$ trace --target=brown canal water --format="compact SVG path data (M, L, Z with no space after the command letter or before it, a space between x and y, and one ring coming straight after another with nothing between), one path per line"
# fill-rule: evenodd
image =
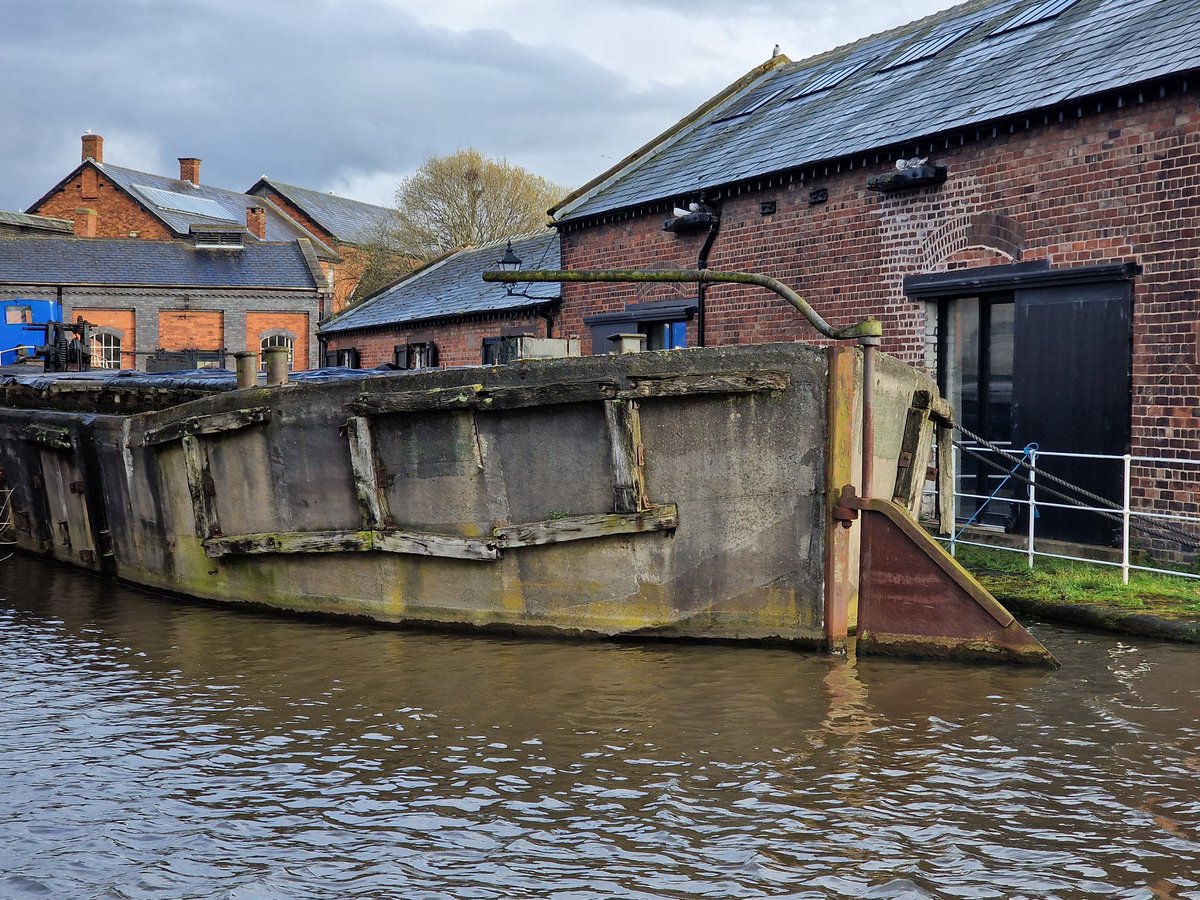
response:
M0 897L571 897L1200 897L1200 649L1035 625L1035 631L1064 664L1056 673L696 645L576 644L425 634L281 618L163 599L19 556L0 563Z

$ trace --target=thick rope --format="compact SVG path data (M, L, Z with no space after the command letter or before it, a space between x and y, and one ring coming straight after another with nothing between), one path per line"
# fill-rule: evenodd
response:
M1005 466L959 442L954 443L964 453L1024 484L1033 486L1040 492L1047 493L1081 509L1123 525L1124 519L1122 515L1103 510L1089 509L1079 499L1047 486L1042 479L1047 478L1105 506L1123 512L1121 506L1040 469L1035 468L1020 457L972 434L967 429L959 428L963 433L1017 464L1011 473ZM1130 528L1143 534L1164 539L1191 549L1200 549L1200 536L1173 526L1144 524L1131 515ZM1022 467L1037 473L1039 477L1036 481L1017 472Z

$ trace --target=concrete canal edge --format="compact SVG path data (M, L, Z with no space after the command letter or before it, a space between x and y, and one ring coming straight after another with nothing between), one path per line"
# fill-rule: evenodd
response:
M1178 642L1200 644L1200 617L1175 619L1095 604L1042 600L999 593L993 595L1011 612L1025 616L1033 615L1053 622L1090 627L1119 634L1160 639Z

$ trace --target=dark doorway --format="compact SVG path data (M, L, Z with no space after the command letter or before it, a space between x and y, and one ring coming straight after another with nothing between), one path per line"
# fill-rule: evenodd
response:
M1014 364L1013 301L1011 293L941 301L940 307L939 386L956 410L960 422L966 429L1005 450L1013 449L1011 414ZM1009 468L1005 458L961 434L961 443L975 451L960 454L956 487L961 497L956 515L962 521L970 520L985 499L1000 491L974 520L978 523L1011 529L1017 520L1016 506L1006 500L1024 495L1019 483L1005 480L1005 471L987 464L980 456Z
M1130 443L1132 284L1141 269L1134 263L1119 263L1055 270L1044 261L1011 265L907 277L904 291L913 298L937 302L939 385L967 429L1016 454L1034 442L1041 453L1124 455ZM1112 543L1115 523L1097 514L1041 505L1067 502L1040 490L1037 536L1100 544ZM1060 477L1116 504L1122 501L1122 467L1120 461L1039 455L1038 470ZM1014 480L990 503L982 523L1020 531L1027 526L1027 506L1010 501L1026 499L1027 484ZM1007 473L962 454L959 472L958 493L989 497ZM960 503L959 521L969 518L980 501L974 498Z
M1013 440L1020 445L1034 440L1042 450L1072 453L1124 455L1128 450L1130 439L1131 355L1131 285L1128 280L1019 290L1015 293L1014 362L1012 417ZM1115 503L1122 502L1122 464L1117 460L1041 457L1038 467ZM1112 543L1120 526L1096 514L1047 507L1039 508L1038 535L1101 544ZM1060 498L1045 496L1052 503Z

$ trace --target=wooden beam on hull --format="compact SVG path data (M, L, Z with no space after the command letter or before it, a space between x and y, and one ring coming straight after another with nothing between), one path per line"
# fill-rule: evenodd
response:
M237 430L254 425L270 422L271 410L265 407L255 407L214 414L191 417L175 422L147 429L141 441L143 446L152 446L180 439L186 436L207 435Z
M629 514L608 513L557 518L543 521L498 527L488 539L467 538L455 535L386 530L328 531L244 534L210 538L204 541L205 553L213 558L235 555L381 552L482 561L499 560L500 550L627 534L672 531L679 525L676 505L668 504Z
M498 549L481 540L446 535L411 532L363 531L332 531L244 534L211 539L204 542L206 555L213 558L234 555L335 553L373 551L450 558L491 561L499 558Z
M603 403L610 442L610 454L614 497L613 510L618 513L632 513L651 505L647 496L644 461L645 457L641 433L640 416L637 404L629 400L614 400Z
M537 522L498 527L493 532L493 542L499 549L541 545L624 534L672 531L678 527L678 510L675 504L665 504L631 513L609 513L564 517Z
M197 537L204 539L220 536L221 532L215 501L215 486L211 473L207 448L202 438L190 435L185 435L181 438L184 455L188 487L192 502Z
M31 424L26 426L21 430L20 435L23 439L44 446L56 449L72 450L71 434L70 429L38 424Z
M759 393L785 390L791 383L787 374L779 372L741 372L737 373L691 374L656 377L648 376L630 376L631 387L624 387L615 379L565 382L507 387L486 387L480 384L393 393L363 393L346 405L352 413L362 416L469 409L495 410L617 400L630 400L698 395Z
M387 528L392 522L385 487L381 483L381 468L369 419L362 417L352 417L346 425L352 471L356 494L361 504L363 525L366 529L379 530Z

